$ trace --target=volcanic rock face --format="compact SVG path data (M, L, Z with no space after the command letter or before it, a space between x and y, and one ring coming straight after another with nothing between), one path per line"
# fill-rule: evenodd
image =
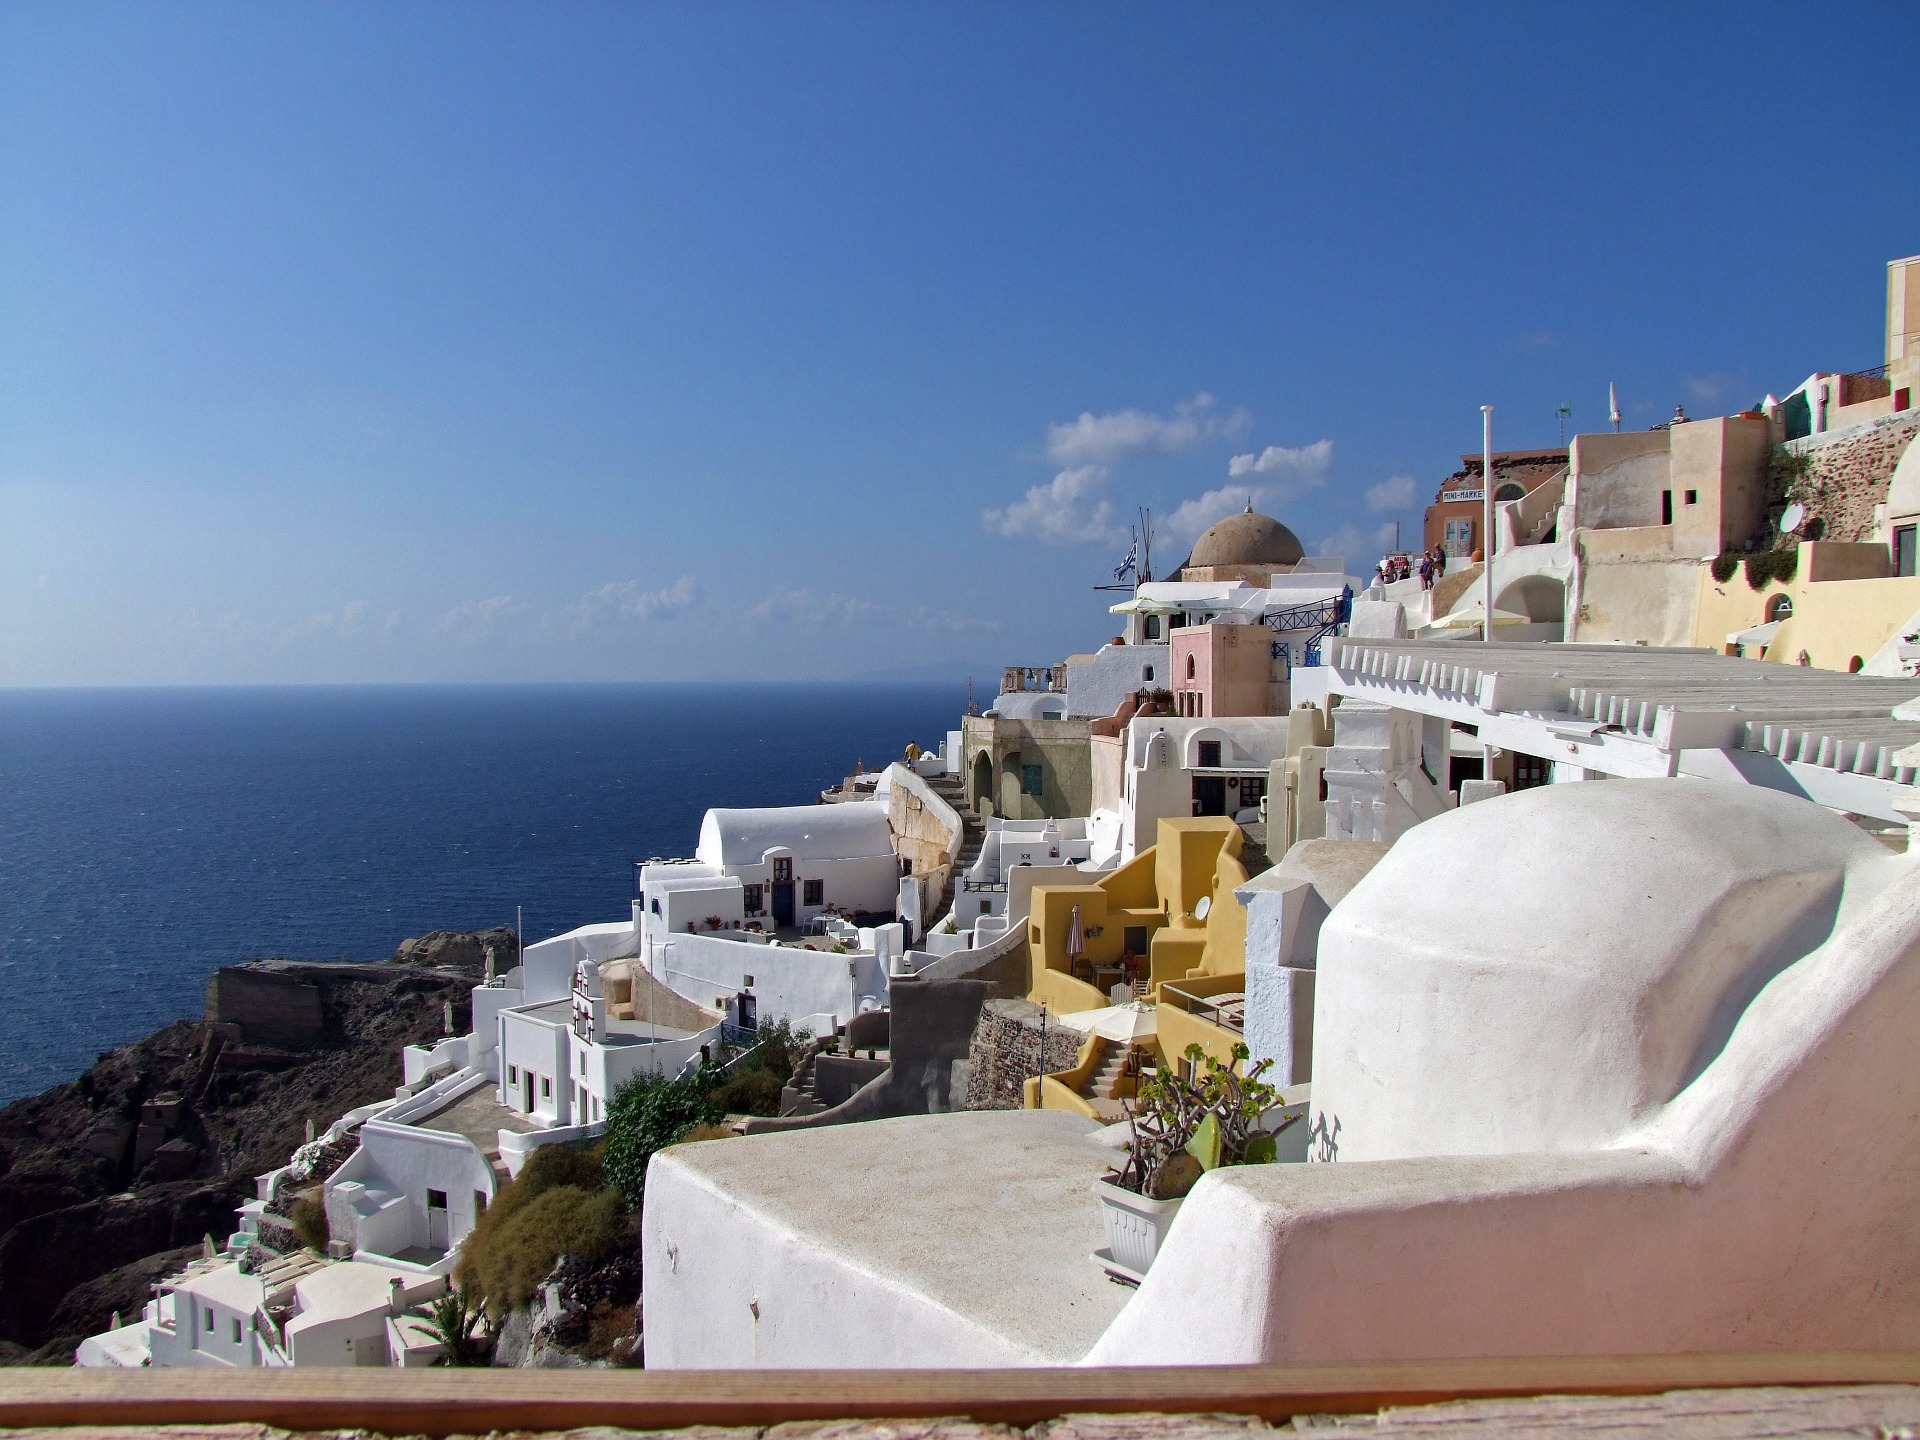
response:
M436 932L403 959L374 964L262 961L221 971L209 982L207 1020L175 1022L140 1041L107 1053L77 1080L0 1108L0 1358L68 1360L79 1339L105 1327L115 1309L130 1320L146 1297L151 1257L231 1233L235 1206L254 1194L254 1176L282 1165L305 1139L308 1120L321 1130L346 1110L391 1096L402 1079L401 1049L442 1035L449 1004L456 1032L467 1028L471 985L479 978L486 943L494 944L500 973L518 962L513 933L503 929L476 936Z

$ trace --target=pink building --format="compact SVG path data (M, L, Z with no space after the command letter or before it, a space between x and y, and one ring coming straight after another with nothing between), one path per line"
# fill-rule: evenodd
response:
M1265 716L1286 711L1286 667L1274 658L1274 634L1266 625L1212 623L1175 629L1170 636L1172 685L1177 715L1191 717Z

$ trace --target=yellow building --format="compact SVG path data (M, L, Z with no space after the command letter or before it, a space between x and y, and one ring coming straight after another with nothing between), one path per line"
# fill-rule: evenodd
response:
M1697 579L1694 645L1780 663L1807 665L1841 672L1861 670L1920 617L1920 577L1889 575L1887 546L1872 543L1802 542L1792 580L1770 579L1759 591L1752 588L1740 571L1719 582L1704 564Z
M1221 1020L1235 1021L1245 985L1246 912L1233 893L1249 876L1239 859L1243 832L1226 816L1160 819L1154 846L1116 870L1087 884L1034 887L1028 933L1032 970L1030 999L1059 1015L1110 1007L1114 985L1131 984L1154 1006L1158 1041L1146 1036L1132 1047L1177 1060L1190 1041L1226 1061L1240 1035ZM1102 1113L1091 1100L1129 1092L1120 1074L1127 1056L1118 1043L1092 1035L1072 1070L1027 1083L1028 1103ZM1084 1094L1095 1077L1103 1077L1100 1098Z

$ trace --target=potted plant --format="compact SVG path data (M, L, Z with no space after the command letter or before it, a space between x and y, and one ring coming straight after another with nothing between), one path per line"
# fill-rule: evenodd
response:
M1278 1101L1277 1091L1261 1078L1272 1062L1264 1059L1241 1074L1193 1044L1184 1052L1192 1070L1188 1079L1165 1067L1141 1083L1130 1119L1132 1130L1125 1163L1094 1185L1101 1202L1107 1249L1096 1257L1112 1272L1136 1282L1150 1266L1185 1197L1203 1174L1221 1166L1272 1162L1276 1152L1275 1132L1263 1130L1260 1120ZM1250 1054L1245 1044L1233 1045L1233 1062L1244 1065Z

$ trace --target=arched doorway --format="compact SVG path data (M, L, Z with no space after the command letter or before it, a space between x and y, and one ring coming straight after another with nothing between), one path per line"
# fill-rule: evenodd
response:
M1530 623L1564 625L1565 590L1561 582L1547 575L1532 575L1521 578L1502 591L1495 602L1496 609L1525 616Z
M991 757L985 750L977 753L973 761L970 792L970 799L976 812L984 799L991 806L993 798L993 766Z

